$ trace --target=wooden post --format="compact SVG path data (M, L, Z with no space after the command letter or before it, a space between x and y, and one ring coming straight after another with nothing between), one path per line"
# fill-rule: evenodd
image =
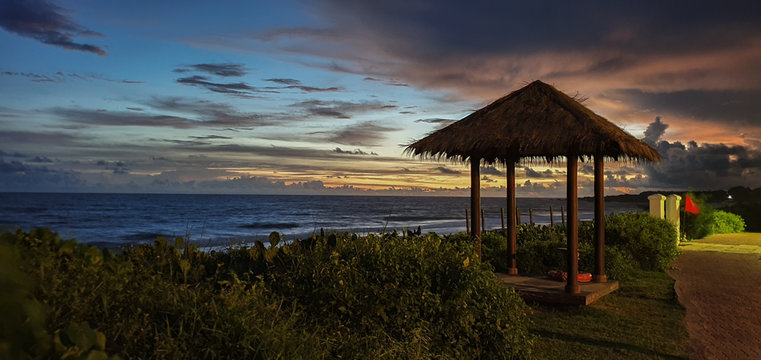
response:
M485 225L485 213L483 207L481 210L481 225L482 233L484 233L486 232Z
M517 225L520 225L521 223L521 216L520 209L516 207L516 221Z
M517 234L516 217L518 216L516 205L515 180L515 163L518 162L514 159L509 159L506 163L506 178L507 182L506 186L507 196L506 212L507 226L506 236L508 255L508 275L518 275L517 263L517 259L516 255L517 251L516 234Z
M550 217L550 226L554 226L554 217L553 213L552 206L549 207Z
M531 225L534 225L533 215L533 211L532 208L529 208L529 220Z
M471 154L471 219L472 239L475 243L478 257L481 259L481 237L480 220L479 218L481 205L480 192L480 158L479 158Z
M565 289L566 293L575 294L580 293L580 288L578 282L578 210L577 185L578 157L574 154L567 155L567 199L568 215L567 238L567 283Z
M593 282L606 282L607 278L604 271L605 266L604 255L605 233L604 187L604 157L600 155L594 155L594 188L595 210L594 221L595 219L595 234L594 238L595 252L595 257L593 277Z
M465 210L466 224L466 233L470 234L470 227L469 214L467 209Z
M564 209L562 205L561 208L561 224L564 225L565 225L565 220Z

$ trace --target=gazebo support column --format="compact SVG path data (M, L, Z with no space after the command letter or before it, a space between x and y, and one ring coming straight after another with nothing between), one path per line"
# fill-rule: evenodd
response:
M515 220L516 204L515 181L515 159L509 158L506 163L506 175L507 185L506 183L507 201L506 207L507 231L508 269L508 275L518 275L516 252L517 252L516 239L517 226Z
M480 158L471 155L471 229L472 239L475 243L478 257L481 259L481 237L480 210L481 206L480 189Z
M570 153L567 157L567 209L568 213L567 232L567 252L566 256L567 262L567 283L565 289L566 293L576 294L580 292L580 288L578 282L578 210L577 187L578 156Z
M594 187L595 209L594 221L595 229L594 243L595 249L593 281L602 283L608 281L604 271L605 265L604 257L605 237L605 220L604 197L604 157L601 155L594 155Z

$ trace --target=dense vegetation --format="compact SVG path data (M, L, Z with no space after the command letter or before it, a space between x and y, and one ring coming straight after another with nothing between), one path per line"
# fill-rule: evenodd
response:
M47 229L37 229L27 233L21 230L0 234L0 307L4 316L0 326L0 358L71 358L106 359L109 355L127 358L411 358L529 358L531 347L525 304L515 293L499 285L488 265L477 260L470 243L447 240L434 234L411 237L388 234L359 237L347 234L316 236L289 244L279 244L275 233L271 238L271 246L236 247L223 252L202 252L178 239L171 241L160 238L153 244L129 248L118 254L61 238Z
M714 209L710 204L709 198L702 195L689 194L694 200L699 208L698 214L686 213L684 219L684 230L687 239L697 239L706 237L713 234L736 233L744 231L746 227L745 221L742 216L726 211ZM745 206L749 206L742 203L733 204L733 209L743 210ZM751 218L755 216L760 216L757 214L750 214Z
M605 239L606 243L605 256L605 270L608 277L614 279L626 279L636 269L652 271L663 271L678 253L676 231L670 222L652 217L645 213L613 214L606 219ZM525 224L518 226L517 239L517 258L519 272L527 274L545 274L552 269L565 269L565 254L563 250L567 245L566 228L562 225L549 226ZM489 232L483 235L483 253L484 261L491 264L497 271L507 271L507 251L505 237L501 232ZM593 245L594 227L593 222L581 222L579 229L579 271L592 272L594 264L594 249ZM451 237L466 238L466 234L458 234Z

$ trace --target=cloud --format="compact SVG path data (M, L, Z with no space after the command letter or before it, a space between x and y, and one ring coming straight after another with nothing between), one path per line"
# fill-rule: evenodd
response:
M48 192L71 191L81 191L86 190L86 182L82 179L78 173L72 171L51 169L45 166L29 166L17 161L6 162L0 159L0 183L3 183L3 191L41 191Z
M0 26L9 32L25 37L31 38L45 44L56 46L66 49L88 52L103 56L107 55L106 51L98 46L76 42L72 39L77 36L96 37L103 37L104 35L90 30L83 26L76 23L67 16L68 11L48 1L42 0L29 0L17 1L12 0L0 2Z
M368 77L363 78L364 81L377 82L382 82L386 85L394 86L407 87L410 85L408 84L400 81L394 80L384 80L368 76Z
M40 144L64 146L84 142L91 139L90 137L81 135L61 132L47 132L25 131L2 131L0 134L0 142L4 144Z
M59 82L64 80L64 76L63 73L59 72L52 76L42 74L26 72L13 72L5 71L1 73L4 76L16 76L25 77L35 82Z
M643 140L646 143L652 146L654 146L663 135L668 127L668 125L662 123L660 117L656 117L654 122L649 124L644 134L645 136Z
M216 135L208 135L206 136L193 136L189 137L198 140L229 140L233 139L232 137Z
M0 157L10 157L23 158L27 157L27 155L17 152L10 153L0 150Z
M488 166L486 167L481 167L480 169L480 173L485 175L500 176L505 176L505 173L497 169L496 167L492 166Z
M525 176L531 178L553 178L554 174L552 170L548 169L544 171L540 172L538 172L528 167L525 167Z
M368 152L370 153L360 150L362 149L348 150L344 150L339 147L336 147L333 151L340 154L359 155L368 155L377 156L378 154L374 152Z
M259 90L243 82L233 83L220 83L209 81L208 77L197 75L177 79L176 82L185 85L201 87L213 92L243 97L251 97L253 93L259 92L272 93L277 93L276 91L266 90Z
M351 119L354 114L375 111L397 109L395 105L384 104L377 102L365 102L359 103L340 101L309 100L296 103L290 105L290 107L300 108L310 115L320 117L328 117L342 119Z
M186 66L175 69L174 72L181 73L196 71L223 77L238 77L245 76L248 72L244 65L245 64L225 63L201 63L203 64L184 65Z
M307 8L326 25L318 28L287 28L270 31L258 37L267 47L301 55L299 64L337 72L357 74L370 83L391 79L421 89L443 90L473 100L494 99L535 79L541 79L567 92L578 91L588 97L595 110L610 118L632 119L632 113L654 109L658 114L673 115L654 106L684 96L685 111L701 114L700 108L725 109L722 116L745 122L760 118L754 95L761 87L761 73L757 69L761 54L756 50L761 44L761 3L730 1L720 7L704 2L696 3L687 10L682 4L659 1L641 1L624 4L593 2L571 3L474 1L463 7L458 2L425 0L410 2L399 0L376 2L363 1L347 6L344 1L326 0ZM693 90L705 91L716 96L688 93ZM633 94L616 93L618 89L631 90ZM729 105L738 100L740 107Z
M44 156L36 156L33 158L28 160L29 162L40 163L51 163L54 161Z
M298 89L308 93L317 92L333 92L342 91L343 89L344 88L336 87L320 88L308 86L296 85L290 85L283 88L288 89Z
M383 126L371 121L369 121L347 126L334 133L319 132L326 135L325 140L340 144L356 146L377 146L381 141L385 139L388 132L397 131L400 129Z
M286 78L271 78L267 79L263 80L266 81L275 83L283 85L301 85L301 81L296 79Z
M686 189L690 187L701 190L727 189L739 185L754 187L761 187L761 150L738 145L711 144L707 143L699 145L693 142L687 145L677 142L660 141L657 145L657 149L664 159L661 164L645 164L645 171L650 186L657 188Z
M417 123L422 123L435 124L437 125L435 129L437 130L445 127L459 120L448 119L438 118L429 118L427 119L419 119L414 121Z
M442 174L449 175L458 175L462 173L459 171L450 169L443 166L438 166L440 167L437 167L433 170L437 171Z
M49 112L70 123L95 126L134 126L157 127L168 127L180 129L186 129L205 125L204 122L196 121L184 117L165 115L153 115L140 113L102 110L62 108L53 108Z

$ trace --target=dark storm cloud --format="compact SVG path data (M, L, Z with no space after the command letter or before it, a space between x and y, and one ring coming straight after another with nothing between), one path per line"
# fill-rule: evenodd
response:
M749 125L761 128L761 88L748 90L690 90L670 92L648 92L637 90L627 90L618 92L624 100L659 112L666 112L687 117L706 122L717 121L739 125Z
M310 60L302 60L303 65L334 71L362 75L366 81L380 82L391 78L418 88L449 89L466 98L489 99L538 78L560 87L575 86L566 90L597 92L620 88L635 88L664 90L759 88L761 73L757 70L761 55L753 50L761 38L761 1L697 2L686 6L682 3L650 0L624 3L599 1L566 2L494 1L482 0L470 2L421 0L417 1L393 0L381 2L327 0L310 4L309 9L328 26L321 28L290 28L271 31L258 38L286 51L311 55Z
M188 65L175 69L174 72L181 73L196 71L223 77L238 77L245 76L248 72L244 65L245 64L223 63L205 63L201 64Z
M219 83L210 81L208 77L197 75L177 79L176 82L185 85L201 87L213 92L230 95L233 95L243 97L251 97L253 93L261 92L268 93L277 93L276 91L268 90L260 90L243 82L231 83Z
M677 142L660 141L656 148L664 158L662 164L646 165L645 169L652 186L657 187L685 188L692 187L705 190L712 189L726 189L738 185L745 185L753 187L761 186L761 150L738 145L710 144L697 145L694 141L687 145Z
M645 136L643 140L646 143L653 146L658 142L665 132L668 127L668 125L661 122L661 117L656 117L653 123L650 123L644 133Z
M380 125L374 122L369 121L348 126L334 133L325 133L325 139L335 143L354 146L377 146L380 142L386 138L389 132L398 131L399 129L389 127Z
M103 37L104 35L90 30L69 18L68 11L51 2L42 0L8 0L0 2L0 26L9 32L25 37L32 38L45 44L61 47L67 49L93 53L102 56L107 54L103 48L93 45L74 42L74 37L78 36L95 37Z
M438 167L434 168L434 170L442 174L449 175L457 175L462 173L459 171L450 169L443 166Z
M541 49L562 49L581 50L605 44L637 51L687 51L698 48L729 46L747 41L749 33L757 33L761 26L758 21L761 10L761 3L745 1L727 1L718 6L711 2L696 2L687 7L678 2L644 1L626 3L598 1L564 2L566 3L470 1L466 7L460 1L418 1L394 0L379 2L368 1L354 2L349 5L339 0L327 0L316 8L320 15L332 20L339 27L355 26L355 32L368 32L386 35L378 38L384 48L398 54L404 51L414 58L430 59L450 56L454 54L483 54L513 52L531 52ZM593 67L605 70L621 68L628 65L619 57L596 63ZM301 35L291 30L290 36Z
M341 119L350 119L354 114L382 110L390 110L398 108L394 105L383 104L378 102L368 102L358 103L339 101L310 100L292 104L291 107L300 108L310 115L321 117L329 117Z

